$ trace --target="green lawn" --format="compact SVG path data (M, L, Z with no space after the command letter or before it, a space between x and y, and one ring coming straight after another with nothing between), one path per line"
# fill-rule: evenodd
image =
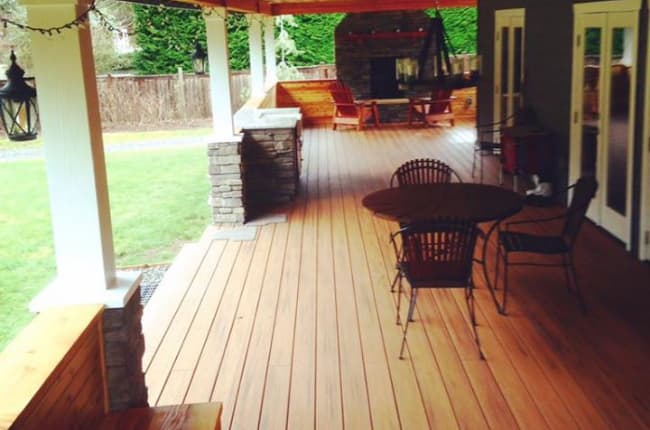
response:
M118 267L171 261L184 242L196 240L210 221L207 199L209 186L205 148L200 147L107 153L107 166L114 239ZM0 214L0 350L32 318L26 307L32 297L54 277L55 269L49 208L44 162L39 160L8 163L0 163Z
M194 129L172 130L151 131L143 132L119 132L103 133L103 139L104 145L110 145L142 142L156 140L162 141L182 137L192 137L207 136L214 131L210 128L192 128ZM32 141L22 142L13 142L0 135L0 150L12 150L37 148L43 146L40 137Z

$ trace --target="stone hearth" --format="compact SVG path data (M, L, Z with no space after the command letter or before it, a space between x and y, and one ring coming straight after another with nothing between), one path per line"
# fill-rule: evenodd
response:
M399 89L395 77L395 59L407 57L419 59L425 47L426 36L431 20L423 11L405 11L401 12L391 12L348 14L335 29L335 47L336 65L338 78L351 88L356 98L398 98L430 95L430 89L425 86L419 86L408 89ZM380 106L382 122L392 122L405 121L407 113L403 105L398 106ZM430 59L421 72L420 78L425 81L433 79L433 70ZM433 56L427 53L428 59Z

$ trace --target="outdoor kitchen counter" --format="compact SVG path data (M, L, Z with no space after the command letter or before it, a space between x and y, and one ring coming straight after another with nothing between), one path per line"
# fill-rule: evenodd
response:
M259 109L255 111L246 118L240 118L241 131L243 135L241 152L244 189L244 204L246 208L247 220L276 206L293 200L297 192L300 174L301 152L302 117L299 108L278 108L276 109Z

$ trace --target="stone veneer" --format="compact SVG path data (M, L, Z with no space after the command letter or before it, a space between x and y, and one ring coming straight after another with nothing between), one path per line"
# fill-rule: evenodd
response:
M426 32L430 25L430 18L423 11L397 11L393 12L361 13L348 14L335 29L335 51L337 75L345 84L351 88L356 98L371 98L370 76L371 72L371 59L386 57L409 57L418 59L424 46L425 38L400 37L401 33ZM406 120L407 110L404 105L384 105L379 106L382 122L401 122ZM403 92L402 97L430 96L430 87L424 86L415 88ZM433 68L430 60L420 76L422 80L433 80ZM384 34L395 33L395 38L373 38L372 34ZM353 35L363 35L363 39L352 39Z
M270 108L251 110L241 113L238 125L242 130L240 135L210 143L208 147L209 173L212 187L209 202L212 209L212 223L243 223L293 199L298 189L300 166L300 152L302 123L299 108Z
M112 411L136 407L143 407L148 406L148 395L142 367L142 358L144 351L144 338L142 332L141 320L143 308L140 302L140 289L139 286L123 308L107 308L104 312L103 323L106 373L107 378L109 405Z
M249 215L254 216L261 213L270 208L291 201L297 193L299 177L299 156L300 158L298 128L275 128L245 129L244 133L242 149L243 175L246 192L245 197L245 204Z
M244 198L244 182L242 178L242 136L235 136L230 139L208 144L209 173L211 188L209 203L212 210L212 223L243 223L246 219L246 214Z

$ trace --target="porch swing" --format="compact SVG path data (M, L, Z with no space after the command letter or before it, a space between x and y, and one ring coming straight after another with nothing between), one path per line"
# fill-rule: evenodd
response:
M452 127L454 123L454 115L452 110L453 90L476 86L479 78L478 62L475 56L475 60L466 71L464 60L457 56L445 28L441 12L436 3L435 17L431 18L429 28L420 53L417 70L419 85L430 87L430 97L410 98L409 103L408 122L411 126L415 117L420 117L425 124L434 123L441 121L449 121ZM432 68L433 79L426 81L427 66ZM428 63L430 58L432 62L430 67Z
M474 56L473 61L467 63L457 55L446 30L441 12L436 1L435 16L430 20L430 24L418 62L419 66L420 80L423 80L429 58L433 61L432 67L434 81L439 85L453 89L459 89L476 86L479 78L479 64L478 57Z

